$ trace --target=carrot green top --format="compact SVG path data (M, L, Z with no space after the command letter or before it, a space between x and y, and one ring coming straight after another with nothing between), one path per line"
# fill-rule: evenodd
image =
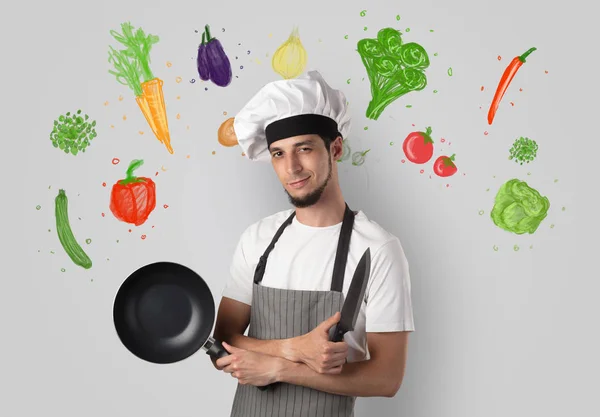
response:
M147 34L140 28L134 31L133 27L130 22L121 23L122 34L111 29L110 33L116 40L126 47L126 49L116 50L110 45L109 58L109 62L113 63L116 71L109 70L109 72L117 77L117 81L130 87L134 92L136 96L141 96L142 92L141 83L153 79L154 75L150 67L150 52L153 44L159 42L159 36Z

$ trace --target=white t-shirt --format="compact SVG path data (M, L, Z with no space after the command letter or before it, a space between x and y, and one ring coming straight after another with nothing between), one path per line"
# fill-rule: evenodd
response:
M371 258L371 270L365 293L366 303L362 303L354 330L345 334L344 339L349 347L348 362L369 359L366 332L414 331L414 322L411 298L411 287L408 263L399 239L368 218L359 210L355 215L342 291L346 297L354 272L366 248L370 246ZM267 264L261 285L277 288L299 290L330 290L338 241L342 223L324 227L312 227L299 222L295 215L292 223L286 227L267 259ZM254 273L258 260L270 243L280 226L291 214L294 209L287 209L262 219L249 226L240 237L230 266L230 276L222 292L223 296L251 305Z

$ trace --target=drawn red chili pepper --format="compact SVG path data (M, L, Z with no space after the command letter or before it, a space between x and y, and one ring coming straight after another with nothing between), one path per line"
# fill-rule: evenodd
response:
M126 174L126 178L118 181L114 184L111 191L110 206L110 210L116 218L124 222L134 224L138 226L144 223L156 205L155 183L150 178L133 176L133 171L143 164L143 160L133 160L128 167Z
M526 62L526 58L538 48L532 47L521 55L514 58L509 64L505 70L499 82L488 112L488 124L491 125L496 113L499 104L502 99L505 92L520 67Z

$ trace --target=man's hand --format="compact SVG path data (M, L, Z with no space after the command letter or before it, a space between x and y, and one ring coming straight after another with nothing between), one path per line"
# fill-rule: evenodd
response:
M276 357L235 347L230 345L225 342L222 342L223 347L231 354L216 360L215 364L218 369L230 374L233 377L237 378L240 384L248 384L258 386L263 386L277 382L278 373L281 367L281 362L283 359Z
M341 373L343 364L345 363L348 352L348 346L345 341L337 342L333 342L329 341L329 330L340 320L341 316L340 311L335 314L321 323L314 329L308 333L295 338L294 343L294 350L298 352L298 359L305 364L318 373L333 374L337 374Z

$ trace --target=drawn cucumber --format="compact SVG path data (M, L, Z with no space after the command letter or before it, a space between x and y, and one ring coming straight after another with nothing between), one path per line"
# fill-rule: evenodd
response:
M75 239L70 224L68 216L68 199L64 190L59 188L59 192L55 199L55 208L56 226L58 237L65 251L75 264L89 270L92 265L92 261Z

